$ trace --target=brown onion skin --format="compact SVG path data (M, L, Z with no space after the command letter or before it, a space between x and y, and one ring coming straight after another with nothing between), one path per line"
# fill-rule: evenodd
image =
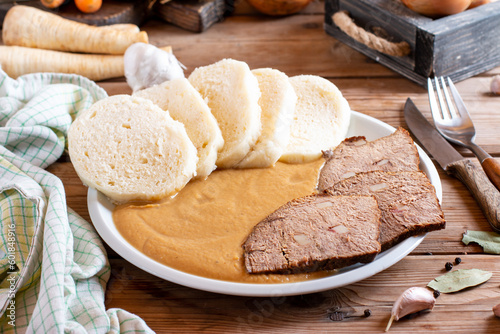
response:
M468 8L469 9L474 8L482 5L487 4L492 2L492 0L473 0Z
M251 5L257 10L262 13L273 16L281 16L293 14L305 8L313 0L246 0Z
M456 14L461 12L467 9L471 4L472 0L401 0L407 7L420 14L431 17L437 17Z

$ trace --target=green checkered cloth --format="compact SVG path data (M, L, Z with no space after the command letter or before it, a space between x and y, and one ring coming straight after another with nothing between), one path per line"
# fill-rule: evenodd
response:
M7 76L0 68L0 217L1 221L0 240L0 333L99 333L152 332L141 318L117 308L106 311L104 303L105 288L110 275L110 266L102 243L92 225L87 222L66 206L64 187L60 179L44 170L48 166L60 157L66 146L66 135L72 121L80 111L84 110L96 101L107 96L104 90L88 79L75 75L43 73L26 75L15 80Z

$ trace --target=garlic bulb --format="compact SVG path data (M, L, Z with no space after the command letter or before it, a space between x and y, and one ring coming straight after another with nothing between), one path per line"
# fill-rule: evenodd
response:
M385 331L388 331L394 319L397 321L401 318L409 314L428 309L433 309L436 300L433 294L429 289L420 287L412 287L403 292L403 293L396 301L393 306L391 313L391 317Z
M173 54L160 49L150 44L142 43L136 43L128 47L124 55L124 71L127 83L132 88L134 92L146 88L159 84L163 82L177 78L184 78L183 66Z

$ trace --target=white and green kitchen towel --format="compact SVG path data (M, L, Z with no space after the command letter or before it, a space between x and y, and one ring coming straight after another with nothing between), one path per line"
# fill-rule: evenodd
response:
M106 92L92 81L77 75L42 73L26 75L15 80L9 77L0 69L0 218L1 222L0 239L0 333L152 333L151 329L137 316L120 309L105 309L104 299L106 284L110 275L110 267L105 250L93 226L67 207L64 188L61 180L44 169L58 159L64 152L66 145L66 135L70 125L79 112L87 108L96 101L107 96Z

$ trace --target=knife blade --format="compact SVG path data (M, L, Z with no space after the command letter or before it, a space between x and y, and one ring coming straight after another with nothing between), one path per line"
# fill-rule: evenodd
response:
M405 103L404 112L405 120L410 130L423 147L438 163L447 173L459 179L468 189L482 210L490 225L495 232L500 233L500 193L490 181L482 169L477 168L470 159L463 157L452 145L447 142L427 120L409 97Z

